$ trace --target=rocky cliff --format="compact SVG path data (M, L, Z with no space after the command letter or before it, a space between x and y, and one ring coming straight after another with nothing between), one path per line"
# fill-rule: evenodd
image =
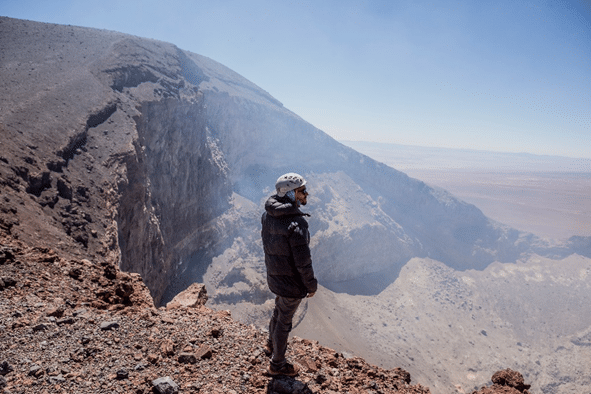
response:
M110 32L98 32L87 29L39 24L3 18L1 22L3 51L2 71L5 94L2 98L3 167L2 176L5 192L37 203L20 210L4 226L18 236L44 239L48 247L63 242L72 254L88 252L111 259L125 270L141 273L158 303L179 261L205 245L212 254L223 236L216 218L229 207L231 189L227 165L207 127L203 98L197 87L184 82L182 74L192 71L183 67L181 52L172 45L136 39ZM37 228L39 233L29 235L11 220Z

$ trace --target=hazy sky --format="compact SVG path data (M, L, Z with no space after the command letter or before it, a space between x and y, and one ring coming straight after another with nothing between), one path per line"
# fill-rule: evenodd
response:
M402 144L560 155L591 158L591 2L587 0L484 0L300 1L262 0L129 1L125 0L61 1L0 0L0 15L39 21L108 29L171 42L181 48L207 56L229 67L267 91L295 113L337 139L385 142Z

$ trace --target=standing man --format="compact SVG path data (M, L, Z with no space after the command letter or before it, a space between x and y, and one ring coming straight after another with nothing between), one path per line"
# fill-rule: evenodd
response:
M294 376L298 374L299 368L287 362L285 356L289 334L292 328L292 319L303 298L313 296L317 289L317 282L313 270L309 245L310 237L308 229L308 224L304 217L309 215L301 212L298 206L307 204L306 182L303 177L295 173L288 173L278 178L276 185L276 193L267 199L265 206L265 212L262 216L262 237L267 273L267 280L270 290L276 295L274 311L269 326L269 338L265 349L267 354L272 356L268 372L272 376L279 375Z

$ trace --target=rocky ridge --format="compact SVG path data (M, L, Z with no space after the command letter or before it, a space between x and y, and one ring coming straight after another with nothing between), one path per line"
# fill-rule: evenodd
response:
M193 287L182 293L166 307L155 308L149 292L138 274L128 274L104 261L74 260L64 257L57 251L41 247L32 247L2 235L2 286L0 290L0 392L5 393L183 393L332 393L430 393L429 389L419 384L412 385L409 374L402 369L385 370L366 363L363 359L344 355L307 339L293 338L288 351L293 361L303 366L298 378L271 378L264 373L269 362L262 349L267 335L254 327L235 322L227 311L214 311L204 306L207 296L202 285Z

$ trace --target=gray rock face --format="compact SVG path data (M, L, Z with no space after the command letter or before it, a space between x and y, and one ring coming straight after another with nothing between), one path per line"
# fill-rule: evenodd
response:
M0 375L6 375L13 371L14 370L12 366L6 361L2 361L4 362L0 363Z
M178 394L179 387L170 377L166 376L161 378L155 379L152 383L155 392L159 394Z
M225 164L218 152L214 141L208 138L204 119L200 114L203 105L200 99L196 97L197 103L179 102L173 99L143 104L141 108L142 115L136 119L141 149L137 150L138 155L127 162L127 183L120 187L121 194L120 209L118 213L119 239L122 256L121 268L130 271L137 271L148 277L151 290L157 294L156 299L160 298L169 280L158 279L152 275L164 274L165 278L170 277L179 261L186 258L203 244L215 245L220 241L215 226L216 219L228 205L229 186Z

